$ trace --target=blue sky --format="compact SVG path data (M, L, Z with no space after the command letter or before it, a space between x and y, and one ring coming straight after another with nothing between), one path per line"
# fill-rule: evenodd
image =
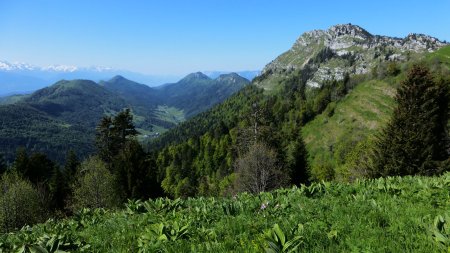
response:
M232 71L261 69L278 55L289 49L294 42L303 32L315 29L326 29L335 24L348 23L357 24L374 34L403 37L412 32L429 34L443 40L450 41L450 1L410 1L289 1L217 0L139 1L131 0L127 1L77 0L70 1L14 0L0 0L0 60L17 61L30 63L41 66L55 64L86 66L106 66L150 74L182 74L202 70L215 70Z

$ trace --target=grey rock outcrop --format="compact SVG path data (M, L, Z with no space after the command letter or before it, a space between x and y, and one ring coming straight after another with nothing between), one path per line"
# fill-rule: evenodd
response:
M278 57L263 69L262 74L266 73L270 73L276 77L277 73L303 68L307 65L313 65L315 70L313 76L307 81L308 85L315 87L320 86L323 81L333 79L338 80L343 78L345 73L354 74L362 74L366 73L376 64L383 61L403 61L409 59L412 54L419 54L427 52L432 52L448 44L433 37L422 34L410 34L404 38L399 38L377 35L373 35L364 29L356 25L348 24L334 25L327 30L314 30L303 34L297 39L292 48ZM269 79L258 84L265 88L270 87Z

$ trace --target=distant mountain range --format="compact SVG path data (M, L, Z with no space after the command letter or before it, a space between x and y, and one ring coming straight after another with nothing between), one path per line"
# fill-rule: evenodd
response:
M91 153L93 149L95 127L103 115L113 115L125 108L130 108L134 116L135 124L141 134L139 138L148 138L175 126L186 119L209 108L222 101L248 84L248 80L234 73L221 75L215 79L210 78L202 73L198 72L187 76L178 82L155 88L127 79L122 76L116 76L107 81L96 82L88 80L59 81L52 85L38 90L29 95L11 96L0 99L0 150L6 153L8 158L12 157L18 146L25 146L30 150L44 152L54 159L62 161L67 150L74 149L82 156Z
M0 61L0 96L4 96L16 94L28 94L36 90L44 87L63 79L67 80L80 79L92 80L94 81L107 80L117 75L125 76L130 79L151 87L161 85L167 83L172 83L183 77L179 75L148 75L130 71L114 69L109 67L100 67L96 66L90 67L82 67L62 65L53 65L41 67L25 63L11 63L7 61ZM242 71L237 73L250 81L259 74L259 71ZM228 74L231 72L219 71L209 71L204 73L213 79L223 74Z

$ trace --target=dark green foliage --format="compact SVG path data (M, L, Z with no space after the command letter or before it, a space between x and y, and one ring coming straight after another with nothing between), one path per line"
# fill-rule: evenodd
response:
M20 175L29 180L34 184L47 182L52 176L53 171L55 167L54 162L49 159L45 154L39 153L34 153L29 156L24 148L19 148L17 152L16 159L13 166L14 168Z
M116 139L117 137L119 144L118 142L119 149L122 148L127 138L132 137L138 134L133 123L133 117L129 108L126 109L118 113L114 118L112 123L112 127L113 135L116 135Z
M64 167L63 174L64 172L64 178L66 182L67 185L71 185L74 181L75 180L75 176L77 169L80 164L80 162L77 156L73 150L70 150L67 155L66 157L66 161Z
M119 113L113 118L108 116L104 116L101 120L96 129L96 144L99 156L107 163L111 162L113 159L125 145L127 141L127 138L132 137L138 134L133 124L133 117L131 113L130 109L127 108Z
M324 111L327 106L331 101L331 90L329 86L323 86L325 87L321 88L319 92L315 98L314 103L313 109L315 113L319 114Z
M108 116L104 116L101 120L96 129L96 139L95 143L97 148L97 152L100 157L105 161L110 162L115 154L114 152L116 152L115 147L117 141L116 137L113 132L113 123L112 118Z
M161 196L161 192L159 184L156 180L155 166L148 157L142 148L142 146L135 140L129 140L114 159L112 164L113 170L118 177L120 187L121 191L126 199L147 199L151 197Z
M29 162L27 171L24 176L29 179L32 183L36 183L45 182L51 178L54 169L56 165L44 154L40 153L32 153L29 158Z
M65 202L68 196L69 189L69 185L68 185L60 168L56 167L54 167L52 176L49 181L49 190L51 195L52 203L51 203L53 207L59 210L63 210L65 206Z
M376 144L375 156L373 158L375 176L401 175L422 174L434 174L439 173L439 162L448 159L448 138L447 134L448 110L449 102L448 83L442 84L437 83L426 67L419 65L415 65L410 70L407 77L401 84L397 91L396 100L397 106L390 121L381 134Z
M299 186L300 184L304 184L308 183L309 179L308 173L309 169L308 164L308 153L305 144L301 135L300 131L298 131L297 137L287 148L285 162L286 169L290 176L290 180L292 184Z
M394 62L390 62L387 66L387 74L390 76L397 76L401 71L399 66L398 63Z
M15 161L14 160L13 166L14 168L20 176L25 176L28 172L29 158L25 148L21 147L17 149Z
M159 182L156 182L157 175L154 160L143 149L140 143L132 138L138 133L133 124L133 117L129 109L127 109L117 114L115 117L104 117L99 124L97 128L97 133L96 144L98 148L98 152L100 157L106 164L110 170L114 175L118 189L122 192L122 197L126 199L145 199L151 197L160 196L162 191Z
M6 162L4 158L4 155L0 153L0 176L7 171L8 168Z

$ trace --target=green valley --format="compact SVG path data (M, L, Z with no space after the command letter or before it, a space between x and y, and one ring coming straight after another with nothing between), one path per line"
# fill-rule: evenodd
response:
M121 76L117 76L108 81L103 81L98 84L92 81L84 80L61 81L28 95L4 97L0 101L0 109L8 112L0 114L0 120L3 126L0 132L0 147L8 160L12 160L17 148L22 146L34 152L42 152L59 161L63 161L66 154L70 149L77 151L78 155L84 157L93 153L95 128L102 116L107 115L114 115L125 108L129 108L133 111L136 126L143 133L139 138L143 141L155 137L182 122L186 119L209 108L225 99L246 85L249 81L235 74L226 74L214 79L198 77L193 74L175 84L167 84L158 89L134 82ZM33 110L38 115L26 116L29 110ZM38 117L45 118L45 121L35 122Z

